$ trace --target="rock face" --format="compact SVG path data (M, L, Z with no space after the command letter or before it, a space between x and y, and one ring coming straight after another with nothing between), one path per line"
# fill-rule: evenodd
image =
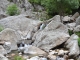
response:
M9 3L7 0L0 0L0 13L4 13L6 9L6 8Z
M4 47L0 45L0 54L5 55L3 54L7 54L6 50L3 48Z
M44 29L44 30L36 32L33 37L33 40L35 40L33 44L33 45L38 47L48 52L49 50L55 47L56 47L66 41L69 37L68 33L67 35L67 30L66 25L65 27L62 23L55 20L52 20Z
M69 53L70 51L69 56L74 56L75 58L78 54L79 56L79 51L78 40L77 41L78 37L78 36L74 34L69 38L71 39L68 39L68 41L66 43L67 46L65 47L69 48Z
M18 15L20 16L11 16L0 20L0 24L5 28L10 28L15 30L19 33L21 34L19 35L23 36L20 38L25 39L31 39L33 33L37 31L39 27L39 24L41 24L41 21L37 21L30 19L26 18L26 16L22 15Z
M7 42L11 42L11 50L16 50L17 48L17 42L21 39L19 34L14 30L9 28L4 29L1 33L0 31L0 40L3 41Z

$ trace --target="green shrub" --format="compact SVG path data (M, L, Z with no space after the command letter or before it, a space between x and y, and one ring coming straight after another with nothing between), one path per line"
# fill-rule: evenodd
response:
M15 56L15 60L26 60L24 59L20 56Z
M76 32L74 33L80 37L80 32Z
M17 6L15 5L17 4L11 4L13 5L9 5L7 8L7 14L11 15L9 16L18 15L19 14L19 10Z
M3 26L0 25L0 33L3 29L4 30Z
M43 6L44 6L48 13L48 14L52 14L51 15L56 12L57 13L61 15L63 15L67 12L68 14L68 12L71 13L72 9L78 9L79 7L79 0L29 0L29 2L31 2L33 4L39 4Z
M72 31L74 30L69 30L68 28L68 32L70 36L75 33Z
M78 38L78 44L80 47L80 38Z

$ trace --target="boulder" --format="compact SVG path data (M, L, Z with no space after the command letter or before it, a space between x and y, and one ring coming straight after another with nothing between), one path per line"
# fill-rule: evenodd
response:
M4 30L0 32L0 39L1 41L10 42L11 44L11 50L16 50L17 48L17 43L21 38L19 34L19 32L18 34L15 30L8 28L4 29Z
M0 20L0 24L5 28L10 28L15 30L20 34L22 39L31 39L34 33L38 30L39 26L40 23L41 25L41 21L35 20L30 19L28 18L24 15L21 15L17 16L11 16Z
M32 56L36 56L40 55L47 56L47 53L44 51L34 46L28 45L29 46L25 46L24 50L24 54L30 54Z
M68 23L67 26L69 30L73 30L75 28L76 24L77 23Z
M76 18L79 17L79 13L77 12L70 18L72 21L76 21Z
M80 30L80 25L79 25L75 27L73 31L75 32L79 32Z
M0 60L10 60L4 56L5 55L0 54Z
M80 25L80 15L76 20L76 26L79 25Z
M42 31L40 31L36 32L33 37L32 40L35 40L33 44L33 45L38 47L48 52L49 52L49 50L53 48L58 46L66 41L67 41L67 40L69 37L68 33L66 32L68 32L67 27L60 22L56 21L57 20L53 20L48 24L47 25Z
M2 45L0 45L0 54L4 55L7 54L6 50L4 49Z
M74 56L75 57L79 55L79 51L78 40L77 41L78 37L78 36L74 34L67 40L66 44L66 48L68 48L70 53L69 52L69 56Z

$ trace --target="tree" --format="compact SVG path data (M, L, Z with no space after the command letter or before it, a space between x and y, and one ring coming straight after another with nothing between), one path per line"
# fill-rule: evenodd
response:
M39 4L45 7L47 11L49 14L53 14L55 12L59 13L60 15L64 15L66 12L71 10L72 9L77 9L79 6L79 2L80 0L28 0L32 3L35 4Z

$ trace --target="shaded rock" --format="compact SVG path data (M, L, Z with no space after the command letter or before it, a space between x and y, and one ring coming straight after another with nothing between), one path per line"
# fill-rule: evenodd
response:
M77 41L78 37L78 36L74 34L67 40L66 44L66 48L68 48L70 53L69 52L69 56L74 56L75 58L78 54L79 56L79 51L78 40Z
M38 47L48 52L49 50L53 48L58 46L66 41L69 37L69 35L67 33L68 31L66 26L65 26L61 23L57 21L53 20L44 28L44 30L36 32L34 35L32 40L35 40L33 44L33 45Z
M0 45L0 54L5 55L3 54L7 54L6 50L3 48L4 47Z
M0 15L0 19L7 17L7 15L2 13Z
M80 15L76 20L76 26L79 25L80 25Z
M46 52L34 46L30 46L32 45L28 46L30 45L26 46L25 46L24 50L25 48L24 53L25 54L29 54L34 56L39 55L47 56L46 55L48 54Z
M77 20L76 19L79 15L79 13L77 11L70 19L73 21Z
M21 39L19 34L14 30L9 28L8 28L4 29L4 30L0 32L0 40L7 42L10 42L11 44L11 50L16 50L17 48L17 42Z
M74 32L79 32L80 30L80 25L79 25L74 28Z
M0 54L0 60L10 60L4 56Z

